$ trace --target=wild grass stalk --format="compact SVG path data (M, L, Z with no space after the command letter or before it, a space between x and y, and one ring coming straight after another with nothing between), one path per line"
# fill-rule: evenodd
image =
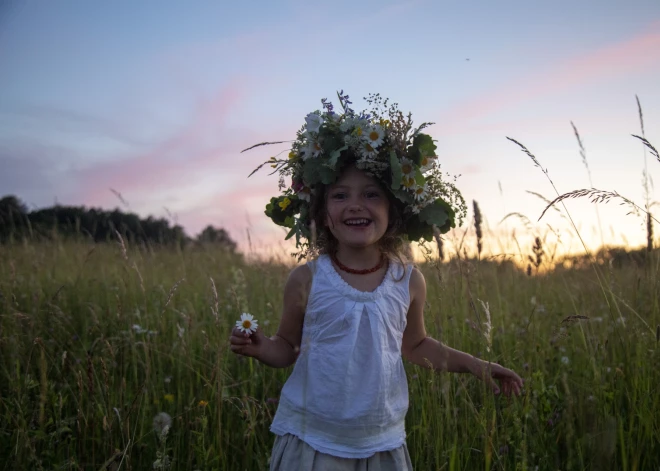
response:
M575 136L578 143L579 151L582 161L587 171L590 188L594 188L594 186L591 173L586 155L586 150L583 143L582 139L575 124L571 120L571 125ZM599 231L600 237L601 247L605 247L604 235L600 216L597 204L594 208L596 215Z
M476 200L473 200L474 224L475 228L477 251L477 256L480 260L483 246L482 215L478 204Z

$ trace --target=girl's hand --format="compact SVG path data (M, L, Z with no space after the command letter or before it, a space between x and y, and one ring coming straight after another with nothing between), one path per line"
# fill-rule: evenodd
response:
M264 343L265 337L260 327L257 331L251 334L243 332L238 328L233 328L230 340L230 347L231 351L237 354L250 357L257 357L259 354Z
M482 361L474 367L472 373L491 387L495 394L503 393L507 397L512 394L518 396L522 393L523 381L515 372L496 363L490 363ZM495 380L499 381L499 387Z

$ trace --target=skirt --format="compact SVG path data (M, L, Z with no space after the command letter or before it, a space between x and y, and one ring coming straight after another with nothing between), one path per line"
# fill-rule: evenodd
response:
M270 471L409 471L413 469L407 446L405 443L397 449L377 453L367 458L355 459L337 457L317 451L294 435L287 434L283 436L276 436L270 460Z

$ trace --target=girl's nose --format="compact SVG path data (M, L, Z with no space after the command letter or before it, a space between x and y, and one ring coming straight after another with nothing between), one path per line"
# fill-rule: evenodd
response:
M351 201L348 207L349 211L356 212L361 211L362 209L362 205L357 201Z

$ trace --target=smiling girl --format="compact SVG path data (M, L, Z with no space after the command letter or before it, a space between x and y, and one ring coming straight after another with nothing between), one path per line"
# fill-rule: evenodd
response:
M250 335L235 329L230 339L231 350L278 369L295 365L283 389L271 429L276 437L271 457L270 470L411 470L412 466L406 443L405 418L409 403L408 389L403 360L438 371L470 373L489 384L496 393L520 395L522 380L516 373L495 363L489 363L449 347L426 335L423 316L427 288L422 273L404 258L402 249L406 241L432 238L434 228L444 233L454 225L454 208L441 195L455 204L462 199L456 188L443 182L435 165L435 146L430 137L420 132L423 126L413 132L409 121L391 105L387 120L376 105L372 115L356 115L349 107L348 95L338 94L344 113L336 114L331 104L323 100L325 112L309 114L287 160L268 161L284 175L291 175L295 184L267 206L266 212L276 223L289 227L303 255L314 254L312 260L294 269L286 281L281 322L275 335L267 338L260 329ZM370 104L382 105L379 95L371 96Z

